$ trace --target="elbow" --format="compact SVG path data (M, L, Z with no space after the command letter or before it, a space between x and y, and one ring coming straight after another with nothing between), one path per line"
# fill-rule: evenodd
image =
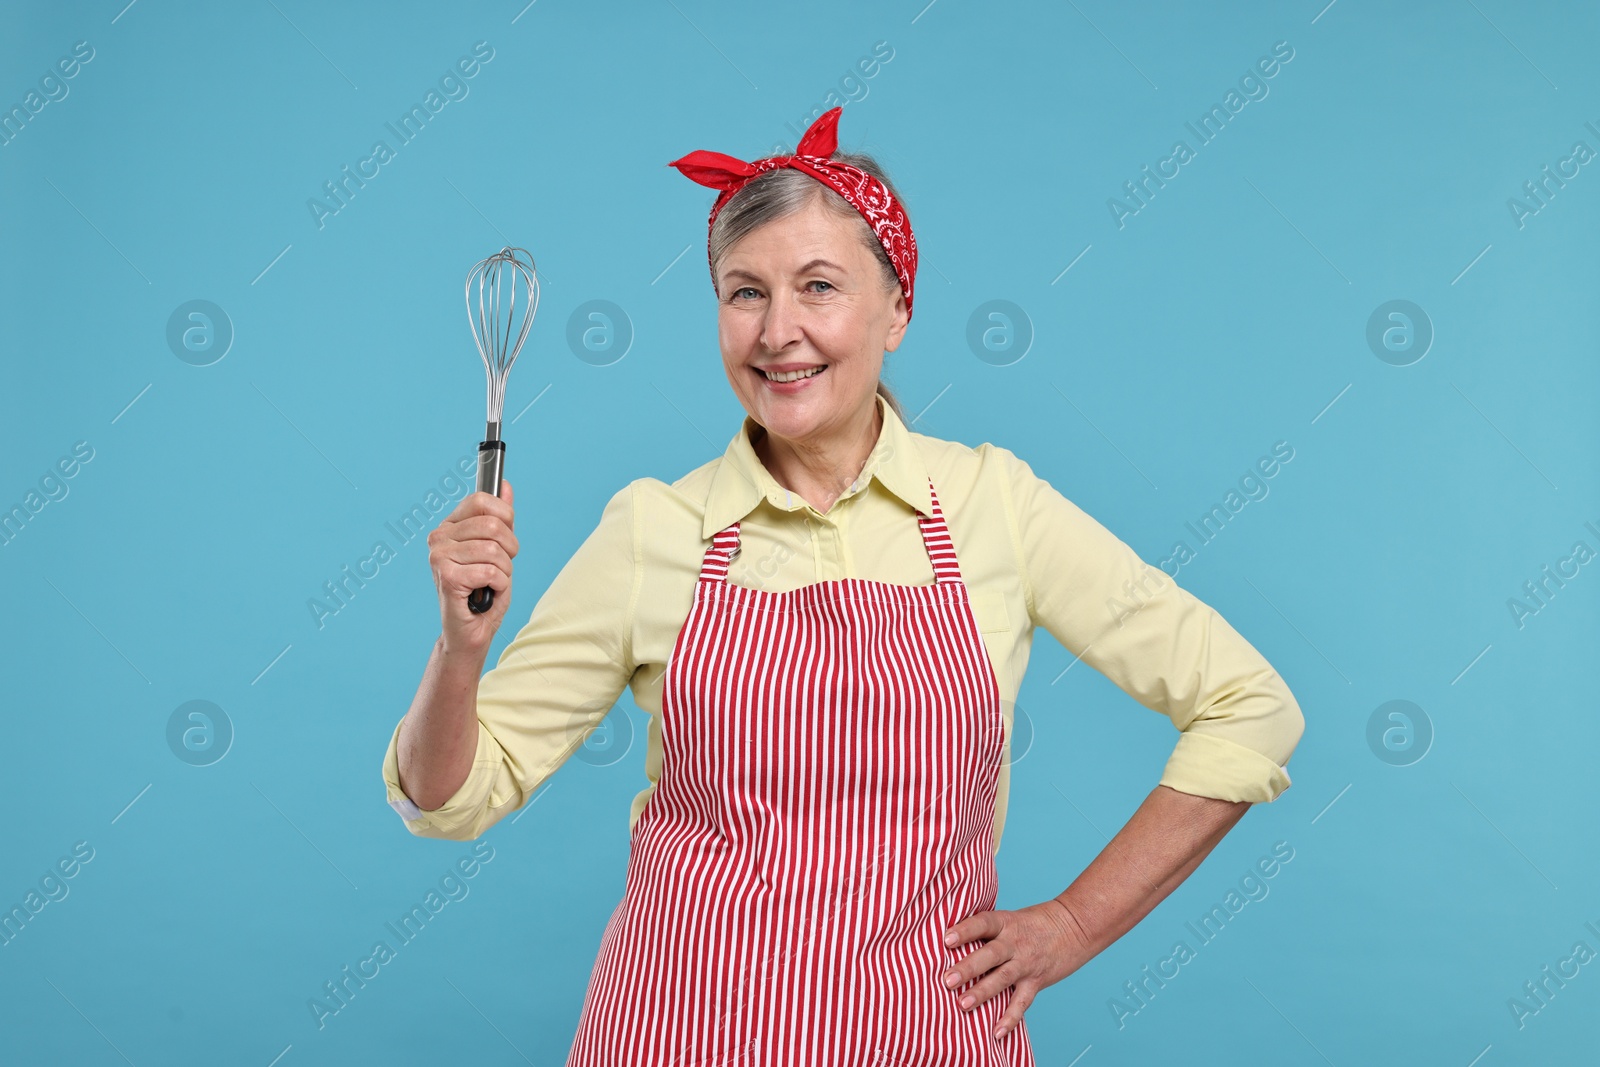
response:
M461 791L466 779L449 788L435 789L430 786L414 784L409 787L402 782L399 787L414 802L417 809L424 815L431 815L448 805Z
M466 778L448 795L437 799L434 808L424 807L400 785L398 764L393 747L386 763L384 777L388 791L388 800L413 836L454 841L472 841L480 838L502 818L523 806L533 788L520 778L520 769L496 746L491 754L481 750ZM424 786L417 789L425 798L433 799Z
M406 792L396 777L390 780L386 773L386 784L390 805L413 837L428 837L444 841L476 841L494 821L494 813L486 801L490 800L485 790L479 789L471 776L454 792L431 808L425 808Z
M487 827L480 821L466 823L436 822L425 813L421 818L405 821L406 829L415 837L443 840L460 841L477 840Z
M465 827L451 827L436 833L425 835L441 840L458 841L462 842L479 840L483 833L483 828L472 826Z
M473 841L479 839L504 817L522 807L527 797L526 790L517 789L498 792L486 790L481 794L453 796L442 809L435 811L420 810L412 812L417 818L406 818L405 826L414 836L455 841Z
M1279 763L1286 765L1302 739L1305 727L1305 716L1295 697L1280 678L1281 702L1273 718L1278 723L1279 742L1283 756Z
M1251 743L1269 755L1282 757L1276 762L1285 763L1304 733L1305 719L1301 707L1284 680L1273 669L1267 668L1257 673L1238 679L1228 686L1214 693L1179 728L1186 730L1194 726L1202 731L1231 736L1235 739L1249 738Z

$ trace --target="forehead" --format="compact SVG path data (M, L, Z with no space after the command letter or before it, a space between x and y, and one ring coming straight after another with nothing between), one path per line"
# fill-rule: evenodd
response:
M859 216L840 214L814 198L798 211L760 225L727 249L721 265L721 274L737 271L775 271L796 270L815 259L828 259L847 269L857 269L872 262L871 252L863 244L861 230L864 225Z

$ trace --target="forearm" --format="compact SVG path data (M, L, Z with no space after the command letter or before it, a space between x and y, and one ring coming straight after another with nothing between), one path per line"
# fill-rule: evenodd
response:
M442 637L435 644L412 705L402 721L398 737L397 756L401 789L421 810L434 810L444 804L462 786L471 770L478 740L477 690L485 658L483 654L447 652Z
M1084 946L1084 962L1106 948L1134 926L1190 874L1246 812L1251 803L1226 801L1189 794L1158 785L1124 826L1070 886L1055 899L1065 906Z

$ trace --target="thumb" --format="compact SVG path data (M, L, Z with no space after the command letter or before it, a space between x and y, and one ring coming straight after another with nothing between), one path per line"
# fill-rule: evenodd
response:
M503 499L514 507L514 494L511 483L509 480L502 477L501 486L500 498Z

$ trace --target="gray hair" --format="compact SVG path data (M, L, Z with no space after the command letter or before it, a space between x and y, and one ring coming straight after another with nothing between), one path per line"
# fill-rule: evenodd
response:
M882 285L885 290L899 290L899 281L892 262L871 228L853 206L836 192L809 174L791 167L779 167L751 181L732 197L718 214L709 234L709 250L714 286L721 262L729 250L743 238L762 225L795 214L814 202L819 202L839 216L854 219L861 241L874 255L880 266ZM857 167L882 182L904 209L905 203L878 162L870 154L835 151L829 159ZM906 418L904 410L887 385L880 379L876 391L902 420Z

